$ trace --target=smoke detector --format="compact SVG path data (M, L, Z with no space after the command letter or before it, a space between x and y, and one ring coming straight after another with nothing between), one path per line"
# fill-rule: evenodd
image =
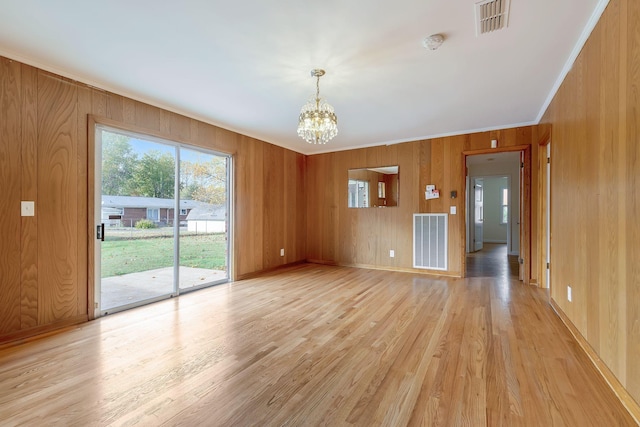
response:
M441 34L434 34L425 38L423 41L423 46L428 49L431 50L437 50L442 44L444 40L444 36Z
M476 26L476 36L502 29L508 26L508 21L510 0L483 0L475 4Z

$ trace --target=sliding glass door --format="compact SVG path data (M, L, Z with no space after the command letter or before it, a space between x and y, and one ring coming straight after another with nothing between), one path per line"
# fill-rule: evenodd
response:
M225 282L229 280L228 261L229 198L228 193L229 171L230 157L184 148L180 148L180 175L181 179L180 194L181 200L179 236L180 247L179 254L179 287L181 291L197 289L210 284Z
M96 315L102 315L148 303L229 280L229 264L228 257L230 157L147 136L97 125L95 138L96 146L95 178L96 200L96 235L99 241L96 245Z

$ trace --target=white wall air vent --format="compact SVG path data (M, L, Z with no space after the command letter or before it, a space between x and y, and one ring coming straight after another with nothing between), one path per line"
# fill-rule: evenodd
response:
M414 214L414 239L413 243L414 251L414 257L413 268L420 268L438 270L447 270L448 248L448 218L447 214Z
M509 7L510 0L485 0L480 2L476 3L476 36L487 33L499 30L508 26Z

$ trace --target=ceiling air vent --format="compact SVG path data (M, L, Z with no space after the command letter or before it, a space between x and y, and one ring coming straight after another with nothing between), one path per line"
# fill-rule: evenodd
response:
M509 0L485 0L480 2L476 3L476 36L487 33L499 30L508 26L508 22L509 4Z

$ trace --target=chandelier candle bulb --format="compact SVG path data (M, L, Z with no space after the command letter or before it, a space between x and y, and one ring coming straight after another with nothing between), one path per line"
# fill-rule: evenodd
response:
M325 144L337 135L338 131L337 126L337 117L332 106L319 97L319 80L326 72L321 69L312 69L311 76L316 78L316 94L302 107L297 131L298 135L311 144Z

